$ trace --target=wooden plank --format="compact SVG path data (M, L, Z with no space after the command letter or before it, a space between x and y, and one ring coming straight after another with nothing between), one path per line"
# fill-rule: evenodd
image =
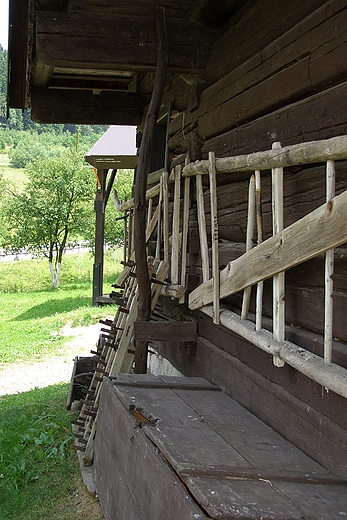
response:
M253 245L255 226L255 177L253 174L250 179L249 185L248 206L247 224L246 247L246 252L252 249ZM243 293L243 297L241 315L241 319L247 319L248 312L251 293L251 287L246 287Z
M220 297L219 278L218 240L218 219L217 196L216 175L215 160L215 156L214 152L209 152L209 172L210 190L211 212L211 230L212 252L212 268L213 290L213 321L215 324L219 324L219 301Z
M334 248L325 253L325 309L324 332L324 359L325 363L332 363L332 350L333 328L333 285L334 263ZM326 199L328 204L335 196L335 165L334 161L328 160L326 167Z
M267 169L322 162L329 160L342 160L347 158L347 136L342 135L330 139L297 144L284 147L279 150L270 150L232 157L222 158L216 160L216 170L217 174L232 174L236 172L247 172L253 170L269 170ZM191 164L183 168L183 177L198 175L208 174L208 160L202 160Z
M155 71L156 63L156 39L155 18L143 16L115 16L110 13L99 15L83 12L65 13L38 11L36 15L36 52L38 59L44 63L57 67L66 67L78 69L99 69L147 71ZM204 69L207 59L209 48L216 31L207 28L203 24L182 19L167 18L167 30L170 35L168 44L169 52L169 67L174 71L198 72Z
M145 340L152 341L159 340L187 342L195 342L197 338L197 326L196 322L177 322L173 321L163 322L144 322L136 321L134 328L134 336L135 340Z
M203 193L202 180L201 175L196 175L197 204L197 208L199 231L200 248L201 262L202 260L203 278L204 282L209 280L209 268L208 249L207 240L206 225Z
M187 499L187 494L182 486L177 485L177 480L170 468L163 460L158 452L148 439L142 429L138 427L138 422L117 397L113 386L108 379L103 388L100 403L100 422L98 427L100 432L97 437L96 446L97 453L104 456L97 461L97 471L105 474L105 480L100 485L107 486L108 491L103 486L100 490L102 505L111 491L114 500L120 499L120 504L124 504L123 498L118 496L123 484L119 489L118 480L125 482L128 494L133 499L123 510L118 504L113 502L112 506L117 512L116 518L120 520L127 520L131 518L137 518L133 511L134 503L140 514L140 518L164 518L168 520L173 520L180 518L190 520L203 520L204 517L192 500ZM106 520L110 520L116 516L111 516ZM145 467L145 471L138 470ZM120 475L116 470L118 466ZM161 500L156 500L159 495Z
M270 238L227 266L220 274L220 284L221 298L234 293L258 282L299 264L347 241L347 190L333 199L282 231ZM195 309L212 302L213 296L213 283L209 279L189 295L189 308Z
M144 106L143 100L136 94L125 92L112 92L102 91L99 95L95 95L90 91L60 90L32 87L30 91L31 107L31 117L35 122L42 123L67 124L100 124L137 125L141 122Z
M174 202L173 213L172 236L172 244L171 267L171 283L174 285L178 284L179 280L179 274L178 270L179 266L179 247L180 217L180 194L181 172L181 167L176 165L174 172Z

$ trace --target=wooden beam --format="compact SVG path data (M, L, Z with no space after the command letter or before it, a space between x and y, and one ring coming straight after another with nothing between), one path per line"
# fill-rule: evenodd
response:
M60 90L37 88L31 87L31 117L34 122L52 124L100 124L137 125L141 122L144 105L142 98L136 94L121 92L102 92L96 95L88 91Z
M135 203L135 199L133 198L126 201L121 204L116 205L116 210L119 211L127 211L134 207ZM158 184L150 188L146 191L146 201L151 199L159 195L160 193L160 185L158 182Z
M181 166L176 166L174 172L174 197L173 216L172 239L171 271L171 283L174 285L178 284L179 278L178 279L179 255L179 242L180 220L180 194L181 172Z
M178 322L173 321L163 322L144 322L138 321L134 323L135 340L159 341L194 342L197 340L197 322Z
M280 357L283 361L301 373L315 381L319 384L344 397L347 398L347 370L335 364L325 364L322 358L288 341L280 342L276 341L272 336L271 332L264 330L256 331L253 323L247 320L242 321L238 315L223 308L220 312L220 321L222 325L244 338L272 356ZM208 305L200 309L211 318L213 314L212 305Z
M141 16L116 15L111 13L102 15L93 13L64 13L41 11L36 12L36 52L39 60L51 66L80 69L155 71L157 56L157 44L155 22L155 17ZM168 18L167 23L169 66L172 71L196 73L201 72L206 65L210 47L217 34L216 30L207 28L204 24L183 19Z
M334 264L334 249L328 250L325 255L325 308L324 331L324 359L325 363L332 363L332 351L333 329L333 286ZM335 161L328 160L326 167L326 198L327 204L335 195Z
M344 135L325 140L308 142L284 147L278 150L270 150L232 157L222 158L216 159L216 172L225 174L239 172L246 172L254 170L268 170L272 168L283 167L321 162L325 162L328 160L340 160L347 159L347 136ZM204 160L189 164L183 170L183 177L198 175L208 174L208 160Z
M229 264L220 274L220 295L222 299L247 287L306 261L334 247L341 245L347 241L347 190L285 229L257 246ZM189 297L189 305L190 309L196 309L213 302L213 280L208 280L192 292Z
M28 54L29 24L29 0L12 0L9 3L9 40L8 59L7 100L8 108L18 108L23 110L27 108L26 103L26 89Z

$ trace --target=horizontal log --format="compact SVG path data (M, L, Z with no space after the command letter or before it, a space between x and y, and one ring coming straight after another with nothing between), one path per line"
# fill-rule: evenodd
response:
M272 333L263 329L256 331L253 323L247 320L243 320L236 314L223 308L220 312L220 323L226 327L269 354L278 357L298 371L330 390L347 399L347 370L335 364L325 364L322 358L288 341L280 342L273 339ZM200 309L206 314L212 318L213 312L212 305L208 305Z
M211 137L236 127L245 121L250 121L262 115L282 106L291 101L298 99L314 89L311 83L309 66L310 60L309 56L304 58L287 68L278 72L269 78L257 84L251 88L236 95L211 111L206 113L199 119L198 124L199 134L203 137Z
M321 141L313 141L271 150L244 155L216 159L216 169L217 173L230 174L237 172L244 172L256 170L268 170L272 168L284 167L322 162L329 160L340 160L347 159L347 136L344 135ZM208 160L203 160L190 164L183 168L183 177L193 176L200 174L208 174Z
M39 123L70 124L99 124L138 125L141 121L144 105L142 98L136 94L124 92L102 92L96 95L88 91L59 90L31 87L31 117L34 121Z
M157 55L156 51L157 45L156 40L155 17L119 15L115 15L111 13L96 16L95 13L63 13L44 11L36 11L36 51L38 59L45 64L57 67L67 67L76 69L135 70L150 71L155 70ZM183 19L167 18L166 23L168 42L169 68L176 71L189 72L200 72L205 68L210 46L217 35L216 30L207 28L204 24Z
M220 272L220 297L223 298L258 282L306 261L330 249L343 244L347 241L347 190L341 194L283 230L246 253L241 257L229 263L225 269ZM189 305L190 309L196 309L213 302L213 280L209 279L189 295Z
M160 341L195 342L197 339L197 323L192 321L182 322L169 321L167 322L136 321L134 325L135 336L135 340L142 341Z
M214 150L217 157L234 156L252 152L256 150L265 150L271 147L272 142L278 140L284 146L321 139L326 139L344 134L347 122L347 115L340 107L344 104L347 94L347 82L345 82L280 109L268 115L229 131L219 136L206 141L202 149L204 154Z

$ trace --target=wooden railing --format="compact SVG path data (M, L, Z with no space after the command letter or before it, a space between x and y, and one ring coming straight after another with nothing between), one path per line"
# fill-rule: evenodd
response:
M250 179L246 249L245 254L230 263L220 272L212 271L212 279L206 279L208 268L208 252L205 232L199 224L203 277L203 283L189 295L189 308L201 310L212 317L215 323L220 322L258 347L273 355L274 364L280 367L287 363L327 388L347 398L347 370L332 363L333 315L333 294L334 248L347 242L347 190L335 197L335 161L347 159L347 135L327 140L307 143L281 148L280 143L274 143L272 150L243 156L215 159L212 151L207 160L190 164L183 169L183 177L196 176L198 213L204 220L203 199L200 192L201 176L208 173L210 178L212 237L212 265L218 265L218 249L213 248L213 242L218 240L217 231L217 210L212 203L215 173L231 174L255 170ZM317 256L325 252L325 300L324 355L323 359L285 340L285 293L284 274L286 270ZM283 230L283 167L308 164L326 162L326 203ZM272 169L272 202L273 236L262 243L260 200L260 171ZM261 328L262 298L262 282L273 276L273 334ZM241 316L225 309L219 310L219 300L242 290L244 294ZM257 283L256 314L256 326L247 319L250 288ZM255 222L258 228L258 244L251 248Z
M160 182L147 190L148 210L147 241L156 227L157 231L156 257L160 258L162 250L164 261L169 261L169 239L168 184L169 178L174 184L174 192L171 243L171 278L168 285L162 287L162 292L184 302L184 289L186 282L186 261L189 207L190 177L195 176L198 220L203 283L189 295L189 306L191 310L199 309L213 318L214 323L220 323L273 356L274 364L279 367L287 363L325 387L347 398L347 370L332 363L333 313L332 305L334 257L334 248L347 242L347 190L335 197L335 161L347 159L347 135L330 139L283 147L275 142L271 150L240 156L216 159L212 151L209 155L209 159L188 164L175 166L170 173L162 171L156 173ZM317 256L325 252L325 298L324 359L309 352L285 339L285 291L284 274L286 270ZM219 272L218 242L217 174L235 174L235 172L251 172L249 186L246 252L240 257L228 263L225 269ZM326 162L326 203L283 230L283 167ZM263 242L261 212L261 172L265 170L271 170L272 184L272 202L273 236ZM263 280L273 277L273 334L262 328L262 302ZM204 174L209 175L211 209L212 277L210 271L202 179ZM240 316L220 306L220 300L241 290L245 292ZM256 323L247 320L251 286L257 284L256 309ZM133 199L118 206L121 211L130 211L134 204ZM184 180L182 221L180 218L181 175ZM152 200L159 195L159 203L152 217ZM257 244L252 248L255 226L257 230ZM181 258L181 276L179 280L179 258Z

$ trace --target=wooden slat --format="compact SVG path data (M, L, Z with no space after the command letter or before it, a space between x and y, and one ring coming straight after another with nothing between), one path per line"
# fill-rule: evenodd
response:
M155 197L159 195L160 191L160 183L159 183L154 186L150 188L146 191L146 200L148 200ZM135 203L135 199L133 198L119 205L116 209L118 210L116 211L124 211L122 212L129 210L134 207Z
M218 242L218 220L217 197L216 175L215 162L215 156L214 152L209 152L209 170L210 192L211 214L211 226L212 248L212 268L213 290L213 321L215 324L219 324L219 301L220 297L219 276Z
M280 272L273 277L273 336L278 341L284 341L285 337L285 305L284 301L285 293L285 272ZM271 170L272 180L272 209L273 235L280 233L283 229L283 167L278 168L274 168ZM273 360L274 365L278 367L284 367L284 362L274 355ZM281 145L278 141L272 144L272 150L277 150L281 149Z
M254 248L238 259L230 263L220 274L220 289L222 298L241 290L248 286L275 275L280 272L295 266L334 247L341 245L347 241L347 190L327 203L321 206L306 216ZM212 302L213 298L213 281L209 280L201 285L189 295L189 308L195 309Z
M246 241L246 252L251 250L254 244L253 243L255 227L255 177L253 174L250 179L249 187L248 204L247 228ZM243 297L241 315L241 319L247 319L248 312L251 293L251 286L244 288Z
M178 276L179 244L180 217L180 194L181 172L181 167L176 165L174 175L174 199L173 216L172 239L171 271L171 283L174 285L178 284Z
M202 181L201 175L196 175L197 203L198 224L199 228L200 252L202 264L203 277L203 281L206 282L209 278L209 268L208 249L206 227L203 192Z
M136 321L134 327L134 339L142 341L163 341L195 342L197 338L197 322L150 322L144 322Z
M182 230L182 242L181 265L181 286L185 287L186 279L186 273L187 251L188 236L189 218L189 209L190 187L190 179L186 178L184 181L184 194L183 207ZM179 299L179 303L184 303L185 297L183 296Z
M257 243L258 245L263 242L263 232L262 217L261 194L261 177L260 170L255 170L255 177L256 199L256 209L257 231ZM257 283L256 302L256 330L260 330L262 327L262 313L263 291L263 281Z
M162 175L163 197L163 234L164 256L164 261L167 262L169 261L169 200L168 177L168 172L164 171Z
M334 248L325 253L325 310L324 333L324 359L325 363L332 363L332 351L333 329L333 285L334 263ZM335 165L334 161L328 160L326 167L326 196L327 204L335 195Z

